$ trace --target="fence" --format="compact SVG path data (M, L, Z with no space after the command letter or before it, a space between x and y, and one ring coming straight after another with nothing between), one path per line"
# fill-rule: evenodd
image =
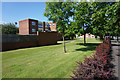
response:
M2 51L7 50L15 49L20 48L32 47L37 46L45 45L56 44L58 39L58 33L56 32L40 32L36 35L5 35L7 34L2 35Z

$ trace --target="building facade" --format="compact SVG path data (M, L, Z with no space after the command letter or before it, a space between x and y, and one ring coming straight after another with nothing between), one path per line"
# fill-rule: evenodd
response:
M86 38L95 38L95 36L93 34L87 33L86 34ZM84 34L83 36L81 33L79 37L76 33L76 38L84 38Z
M37 34L37 31L42 32L47 32L56 31L56 23L50 22L51 23L45 22L41 22L37 20L31 19L27 19L19 21L19 34L22 35L36 34Z
M56 25L57 27L56 23L53 23L51 22L47 24L51 25L50 26L51 31L56 31Z

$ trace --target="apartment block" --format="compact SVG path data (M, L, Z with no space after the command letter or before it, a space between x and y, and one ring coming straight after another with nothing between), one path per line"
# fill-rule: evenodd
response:
M42 32L47 32L56 31L56 23L50 22L51 23L45 22L41 22L37 20L31 19L27 19L19 21L19 34L22 35L36 34L37 34L37 31Z

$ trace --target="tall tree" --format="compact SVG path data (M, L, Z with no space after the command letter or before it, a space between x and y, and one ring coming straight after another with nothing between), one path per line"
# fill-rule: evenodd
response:
M100 36L101 40L103 38L103 34L107 33L106 32L106 29L105 29L107 21L106 23L105 19L106 21L106 15L105 17L104 10L102 10L106 7L106 3L100 2L95 2L91 4L92 8L90 9L93 11L92 18L92 22L93 34L96 35Z
M64 37L66 28L67 30L67 25L70 20L69 19L73 14L73 8L72 4L74 3L68 2L46 2L46 6L44 16L48 17L48 19L56 23L57 23L57 31L62 34L64 47L64 52L66 53L65 41L63 40L65 40Z
M118 26L119 26L120 16L119 18L120 10L120 6L118 2L99 2L101 3L97 2L95 2L91 4L93 12L94 12L92 15L92 22L93 34L98 35L99 35L102 40L104 34L106 33L110 33L116 35L117 35L119 34L118 30L120 30Z
M120 13L120 1L118 2L111 3L109 7L107 8L105 9L107 9L105 13L108 17L110 19L107 20L108 24L110 27L110 29L108 29L112 32L110 32L112 36L115 35L113 36L117 36L117 42L118 40L118 36L120 36L120 15L119 17Z
M91 18L90 13L91 15L90 7L91 9L90 3L86 2L79 2L81 3L76 3L75 14L75 20L77 24L77 25L79 28L78 34L79 33L84 35L84 45L86 45L86 33L92 31L89 29L91 29L90 27L91 23Z

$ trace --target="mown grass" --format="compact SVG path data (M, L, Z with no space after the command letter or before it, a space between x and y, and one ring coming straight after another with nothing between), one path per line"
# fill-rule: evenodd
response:
M78 39L76 40L72 40L72 42L66 44L67 51L66 55L63 51L63 44L55 45L45 46L39 47L27 48L14 50L2 52L2 77L5 78L70 78L70 75L72 75L72 70L73 70L76 63L75 61L83 61L84 59L84 55L86 55L88 57L93 54L94 50L95 52L95 47L99 44L97 43L101 43L101 41L94 39L87 39L87 46L85 46L81 43L83 43L83 39ZM57 43L62 43L62 41L61 41ZM11 46L12 48L12 45Z

